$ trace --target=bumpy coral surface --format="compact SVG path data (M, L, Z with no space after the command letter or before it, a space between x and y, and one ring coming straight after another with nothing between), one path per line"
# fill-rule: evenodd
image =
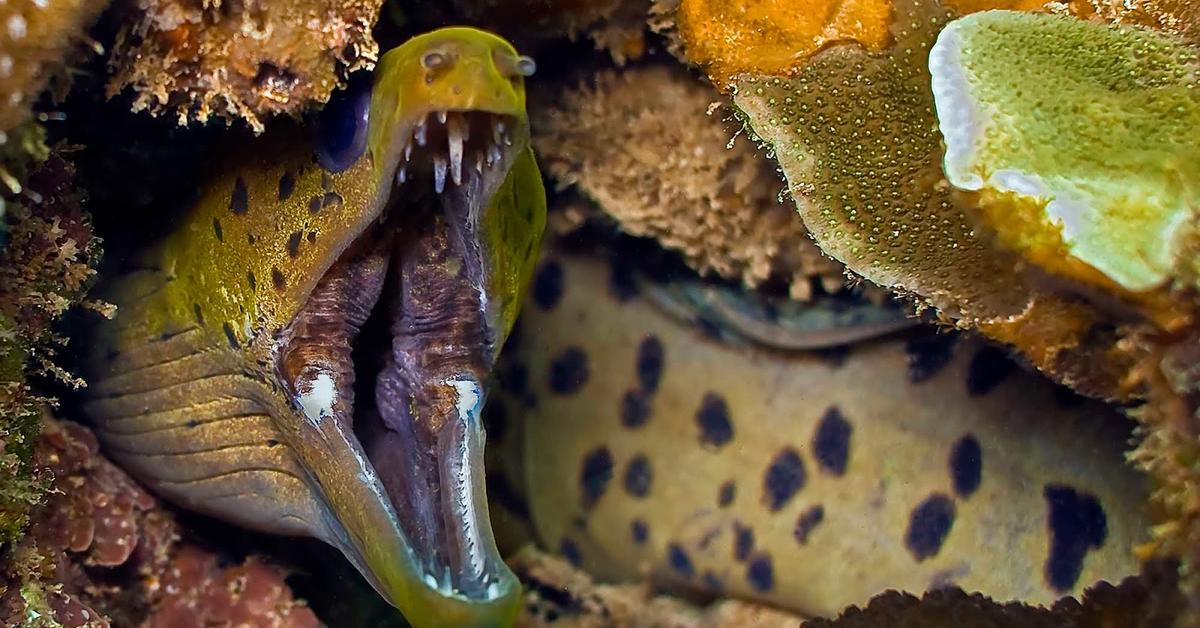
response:
M180 529L168 513L124 473L99 454L96 438L84 426L47 417L35 458L36 473L50 482L48 497L33 513L32 534L6 553L1 563L5 590L0 599L0 619L8 625L83 627L129 626L199 628L318 626L312 611L293 598L282 571L252 557L240 565L224 566L215 553L179 541Z
M656 238L663 247L680 251L691 266L702 272L740 280L753 287L774 276L790 284L793 296L806 297L811 290L810 279L817 277L834 286L840 285L840 267L822 256L791 209L779 201L781 185L771 165L760 159L744 136L730 140L731 129L721 121L721 109L708 110L717 95L681 70L649 65L618 73L602 72L589 84L566 94L534 120L534 141L545 169L563 185L575 185L632 235Z
M348 71L372 67L379 49L370 33L383 0L304 0L228 2L200 0L146 0L139 3L119 36L110 61L114 73L109 85L110 96L129 86L135 92L134 109L158 113L174 111L182 124L190 120L205 121L212 116L243 119L255 130L262 130L264 119L277 114L297 114L310 104L324 102Z
M947 146L944 167L949 183L970 193L979 215L1003 244L1046 271L1118 294L1152 292L1180 274L1185 249L1195 236L1191 216L1200 203L1200 192L1192 182L1200 180L1200 97L1196 75L1200 65L1200 52L1164 36L1140 29L1117 29L1069 18L1017 12L992 11L961 18L942 31L929 56L940 127ZM1029 85L1056 86L1052 97L1029 97Z

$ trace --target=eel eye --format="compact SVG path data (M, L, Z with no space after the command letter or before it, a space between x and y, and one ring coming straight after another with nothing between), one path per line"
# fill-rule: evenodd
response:
M536 71L536 62L531 57L522 55L517 60L515 66L517 73L522 76L527 78L532 76Z
M372 82L370 74L365 72L353 78L345 89L337 91L318 115L315 126L316 140L316 156L321 166L332 172L340 172L350 167L364 152L366 145Z
M440 52L429 52L422 56L421 61L422 66L428 70L435 70L441 68L446 65L449 61L448 57L444 54Z

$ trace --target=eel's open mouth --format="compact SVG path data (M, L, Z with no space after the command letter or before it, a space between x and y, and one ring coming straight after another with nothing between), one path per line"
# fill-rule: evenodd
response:
M382 215L331 265L281 339L277 369L298 413L314 424L336 421L345 433L354 433L385 493L425 586L444 595L480 602L498 598L506 569L494 548L484 494L482 455L484 439L479 419L486 376L496 352L498 327L488 293L489 252L480 219L525 143L518 118L479 111L440 111L424 116L401 145L390 198ZM372 577L361 555L357 557L361 571Z

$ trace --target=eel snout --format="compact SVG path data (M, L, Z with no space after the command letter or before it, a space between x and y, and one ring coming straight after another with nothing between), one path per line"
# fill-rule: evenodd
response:
M332 512L330 542L342 549L385 597L401 608L412 623L442 625L502 622L514 611L520 587L498 554L490 527L483 481L483 430L480 419L486 379L502 335L488 285L492 253L481 222L514 159L514 152L525 149L527 130L510 116L474 111L432 111L411 127L411 137L401 145L386 211L339 258L325 274L282 336L277 372L302 426L296 453L317 479ZM359 468L358 476L347 476L343 468Z

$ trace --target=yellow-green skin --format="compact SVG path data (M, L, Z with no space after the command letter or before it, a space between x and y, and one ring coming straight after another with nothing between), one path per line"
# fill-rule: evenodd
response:
M517 335L497 367L503 390L491 402L492 482L508 489L491 491L503 546L521 542L512 531L524 509L539 543L568 557L601 580L645 581L673 588L757 600L812 616L831 616L890 588L914 593L952 584L1002 600L1046 604L1063 595L1077 595L1100 579L1114 583L1139 571L1133 548L1147 533L1145 480L1123 462L1131 425L1102 404L1066 398L1050 384L1009 361L1001 351L966 338L927 335L865 341L835 356L731 345L658 310L648 298L651 283L636 297L620 299L610 285L611 269L601 260L552 251L544 256ZM787 489L787 459L800 462L802 480ZM644 412L629 412L631 396ZM543 272L559 281L543 283Z
M356 440L334 421L308 422L289 402L276 376L277 334L294 318L313 288L343 250L379 216L390 193L400 150L418 121L436 110L478 110L517 117L520 128L513 131L516 160L481 220L489 283L486 290L499 347L514 320L534 263L545 221L545 192L528 141L523 80L500 72L496 58L518 55L509 43L489 33L467 28L447 28L414 38L380 58L371 99L367 148L357 161L339 173L318 166L307 132L270 133L252 148L233 154L174 232L142 255L134 270L108 281L100 295L120 307L116 319L101 326L91 344L89 414L107 451L129 471L162 495L186 507L256 529L321 538L342 550L385 596L416 626L502 625L512 622L519 599L519 585L510 573L503 574L501 595L488 604L440 594L424 584L384 491ZM453 66L431 75L419 61L429 51L452 56Z

